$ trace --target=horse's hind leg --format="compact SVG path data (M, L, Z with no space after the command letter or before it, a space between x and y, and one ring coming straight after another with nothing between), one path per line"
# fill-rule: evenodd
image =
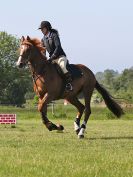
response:
M69 101L69 102L77 108L78 112L78 113L74 122L74 129L76 132L78 134L80 130L80 120L84 111L85 107L78 99L79 98L75 97L67 100Z
M84 138L84 134L86 127L86 125L91 113L90 103L92 94L93 93L93 89L91 90L87 89L89 90L85 90L84 92L85 106L85 112L84 110L85 115L83 123L80 128L80 130L78 134L78 138Z

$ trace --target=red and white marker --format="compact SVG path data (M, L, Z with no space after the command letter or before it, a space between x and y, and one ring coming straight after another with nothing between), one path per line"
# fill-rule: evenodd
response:
M0 114L0 124L16 124L16 114Z

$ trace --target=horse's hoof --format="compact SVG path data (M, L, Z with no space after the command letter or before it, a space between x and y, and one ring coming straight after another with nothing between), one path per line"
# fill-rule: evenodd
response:
M63 126L59 124L60 125L57 125L58 130L57 128L57 130L62 131L64 130L64 127Z
M57 126L51 122L46 123L45 125L49 131L57 130Z
M84 135L78 135L79 140L80 139L83 139L84 137Z
M48 130L51 131L53 130L52 126L47 127Z

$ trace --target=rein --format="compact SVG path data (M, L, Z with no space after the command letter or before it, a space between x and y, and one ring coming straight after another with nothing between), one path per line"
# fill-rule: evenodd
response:
M40 98L40 96L37 84L36 81L39 79L44 85L44 83L45 82L40 79L41 75L36 74L36 73L32 68L31 66L33 65L29 62L27 64L31 73L32 79L34 84L35 84L37 90L37 94ZM45 72L45 71L44 70L44 72Z
M40 81L43 82L41 79L39 79L40 77L40 75L37 75L31 68L31 67L29 67L30 66L31 66L31 63L28 62L28 65L29 69L30 70L33 82L36 86L37 91L37 95L40 97L39 91L38 88L36 81L38 78Z

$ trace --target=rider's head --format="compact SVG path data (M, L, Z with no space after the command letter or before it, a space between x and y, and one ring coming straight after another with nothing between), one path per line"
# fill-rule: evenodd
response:
M42 21L38 29L41 29L42 32L45 36L52 28L52 27L50 23L51 22L46 21Z

